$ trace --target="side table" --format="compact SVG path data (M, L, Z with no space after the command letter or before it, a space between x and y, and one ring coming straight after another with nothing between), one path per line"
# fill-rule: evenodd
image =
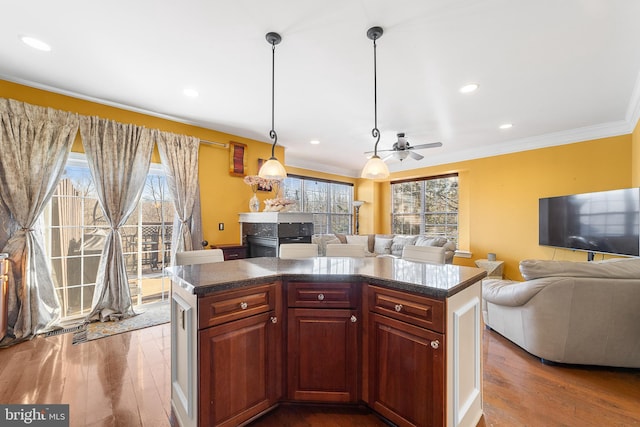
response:
M474 262L478 268L484 269L487 273L487 278L492 279L502 279L503 275L504 261L490 261L486 259L479 259Z

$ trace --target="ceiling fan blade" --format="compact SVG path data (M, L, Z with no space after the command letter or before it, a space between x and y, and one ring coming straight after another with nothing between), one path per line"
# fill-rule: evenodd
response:
M424 158L424 156L413 151L409 151L409 156L415 160L420 160Z
M417 149L423 149L430 148L441 147L443 144L440 142L433 142L435 143L430 143L413 146L409 147L414 150Z

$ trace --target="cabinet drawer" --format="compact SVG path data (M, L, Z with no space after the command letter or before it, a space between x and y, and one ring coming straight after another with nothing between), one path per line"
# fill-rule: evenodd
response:
M425 297L373 286L369 286L368 290L369 306L370 310L378 313L441 333L445 333L445 322L444 301L437 300Z
M237 259L245 259L247 254L246 246L233 246L231 247L219 247L222 249L224 258L225 261Z
M199 322L198 329L201 329L269 311L274 309L276 305L276 284L271 284L247 288L222 292L201 298L198 303L198 316Z
M357 306L357 293L353 291L353 283L345 282L289 282L288 287L288 307L295 307L320 308L349 308Z

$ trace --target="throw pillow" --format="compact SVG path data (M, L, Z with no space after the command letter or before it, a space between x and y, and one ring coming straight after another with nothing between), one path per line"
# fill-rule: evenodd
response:
M444 246L447 242L447 239L443 237L436 237L418 236L415 242L416 247L417 246L435 246L440 247Z
M417 236L405 235L396 235L393 239L391 249L391 254L397 256L401 257L403 250L406 245L413 245L417 238Z
M368 243L369 237L366 235L346 235L346 242L349 244L358 244L363 246L365 253L369 253L369 247Z
M374 249L374 253L379 255L382 254L391 254L391 248L393 240L393 238L385 238L376 236L375 239Z

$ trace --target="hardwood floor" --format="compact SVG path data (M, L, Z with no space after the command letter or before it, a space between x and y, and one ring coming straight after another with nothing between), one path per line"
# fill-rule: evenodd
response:
M71 426L167 427L170 410L170 327L166 324L76 345L71 344L72 334L36 339L0 351L0 403L64 403L70 405ZM550 366L544 364L494 332L484 330L484 416L478 426L640 426L640 370ZM367 426L385 426L375 414L349 412L336 408L294 407L284 405L254 423L250 427Z

